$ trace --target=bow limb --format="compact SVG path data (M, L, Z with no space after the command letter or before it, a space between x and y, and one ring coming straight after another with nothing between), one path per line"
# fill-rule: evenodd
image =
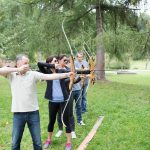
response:
M89 64L90 74L90 84L91 82L94 86L95 80L95 71L94 73L95 67L95 60L92 56L89 60Z
M73 51L71 47L70 43L68 39L64 29L64 25L63 24L64 24L64 20L63 19L62 25L62 30L64 34L65 38L67 42L71 53L70 60L71 67L70 68L71 72L74 72L75 74L75 67L74 62ZM75 75L71 75L70 78L69 87L70 93L66 103L62 114L61 117L62 122L65 127L66 127L66 126L63 120L64 113L68 104L70 99L71 99L72 91L72 89L74 82Z
M90 81L94 86L95 80L95 71L94 73L95 65L95 59L93 57L89 60L90 68Z
M73 51L70 44L69 40L64 29L64 24L65 18L62 23L62 29L67 42L72 56L73 56Z
M74 59L72 55L70 57L70 68L71 72L74 72L75 74L75 70ZM74 83L75 75L76 74L70 76L69 88L70 92L72 88Z
M74 72L75 74L75 67L74 62L73 51L71 47L71 45L68 38L64 29L64 22L65 18L62 23L62 28L64 35L69 47L71 55L70 57L70 61L71 67L70 68L71 72ZM69 90L71 91L74 81L75 75L71 75L70 77Z
M88 85L86 89L86 93L87 93L90 83L94 85L95 81L95 71L94 73L95 65L95 59L92 57L90 57L89 62L89 68L90 72L89 76L90 80L88 83Z
M84 45L83 44L83 49L85 52L88 58L90 59L91 57L87 51ZM85 42L84 43L87 45Z
M92 57L94 56L90 56L90 55L86 49L84 45L83 44L83 48L85 52L89 59L89 63L90 75L90 84L91 82L94 86L95 80L95 74L94 70L95 68L95 58ZM88 46L84 40L84 44L88 47Z

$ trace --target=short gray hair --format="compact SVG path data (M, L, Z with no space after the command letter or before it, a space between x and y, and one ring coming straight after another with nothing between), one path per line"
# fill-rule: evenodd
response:
M81 51L78 51L80 52L77 52L77 58L78 56L79 55L85 56L83 55L85 54Z
M29 58L28 57L26 54L18 54L16 57L16 62L20 60L22 60L23 57Z

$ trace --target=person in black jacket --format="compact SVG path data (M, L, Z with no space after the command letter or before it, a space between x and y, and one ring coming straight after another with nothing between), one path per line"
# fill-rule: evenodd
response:
M69 119L70 119L69 121L71 129L71 133L72 139L73 137L72 135L74 134L76 137L75 132L75 121L73 113L73 99L72 95L73 96L71 91L69 91L69 85L67 85L67 88L68 92L71 92L70 95L71 93L68 105L71 107L69 107L70 109L70 115ZM59 55L58 58L57 56L59 64L61 69L63 69L67 72L68 71L70 71L70 66L68 66L69 60L65 54L61 54L63 55ZM63 132L63 125L61 117L61 112L59 111L57 116L57 120L59 129L55 136L58 137L60 137ZM78 78L74 81L74 84L80 81L82 79Z
M71 90L69 91L71 95L69 100L70 110L70 122L69 120L71 129L71 135L73 139L76 138L75 127L75 119L73 113L73 105L74 101L76 103L75 107L76 109L77 121L78 123L82 122L82 125L85 125L83 121L82 121L81 104L81 94L80 96L81 88L79 80L80 81L81 81L81 77L83 73L84 72L78 71L76 69L76 73L78 74L82 74L79 76L79 75L75 77L74 82L74 84ZM71 66L70 66L68 58L67 59L66 55L61 55L58 57L58 61L60 65L61 69L67 70L71 70L70 69ZM57 119L59 129L55 136L58 137L60 137L63 132L63 125L61 117L61 112L58 112ZM86 72L84 73L88 73L90 72Z
M51 143L52 135L54 127L55 122L56 120L56 116L58 112L63 110L69 97L69 92L67 88L66 89L66 85L69 80L67 79L63 79L61 80L57 80L47 81L47 86L45 94L45 98L49 101L49 116L48 133L48 137L45 143L44 142L44 147L45 149L48 148ZM38 66L41 72L46 73L44 74L61 73L65 73L64 69L54 69L59 67L56 57L52 56L52 57L47 58L46 63L38 62ZM66 135L67 137L66 150L71 150L71 130L69 122L69 113L70 115L69 105L66 106L63 117L64 123L66 126Z

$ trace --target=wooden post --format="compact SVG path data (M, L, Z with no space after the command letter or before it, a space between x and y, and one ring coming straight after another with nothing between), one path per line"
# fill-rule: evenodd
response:
M104 118L104 116L100 116L96 122L92 129L89 133L85 138L78 148L76 149L79 150L84 150L87 146L90 141L91 141L95 134L96 134L97 130L101 124Z

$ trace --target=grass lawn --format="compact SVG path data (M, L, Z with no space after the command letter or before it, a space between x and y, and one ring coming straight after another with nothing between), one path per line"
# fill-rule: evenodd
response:
M142 69L140 70L146 69L146 61L142 61L138 60L140 61L131 61L130 64L130 69ZM148 70L150 70L150 62L148 62L147 67Z
M112 82L104 83L97 83L89 88L88 93L88 113L83 115L83 118L87 126L83 127L76 125L76 129L77 139L72 140L74 150L78 147L93 126L97 119L99 115L104 115L105 117L102 124L98 130L95 136L89 144L86 150L150 150L150 75L108 75L107 79ZM6 79L0 78L0 150L11 150L11 142L12 120L12 113L10 112L11 104L11 94L10 90L9 85ZM45 82L38 84L38 95L40 108L42 141L44 141L47 137L48 111L47 102L44 98L45 86ZM21 145L21 150L32 150L32 144L30 134L28 130L29 129L25 129ZM65 144L65 133L61 138L57 138L53 137L52 143L51 150L64 150ZM57 129L57 123L54 132L55 135Z

